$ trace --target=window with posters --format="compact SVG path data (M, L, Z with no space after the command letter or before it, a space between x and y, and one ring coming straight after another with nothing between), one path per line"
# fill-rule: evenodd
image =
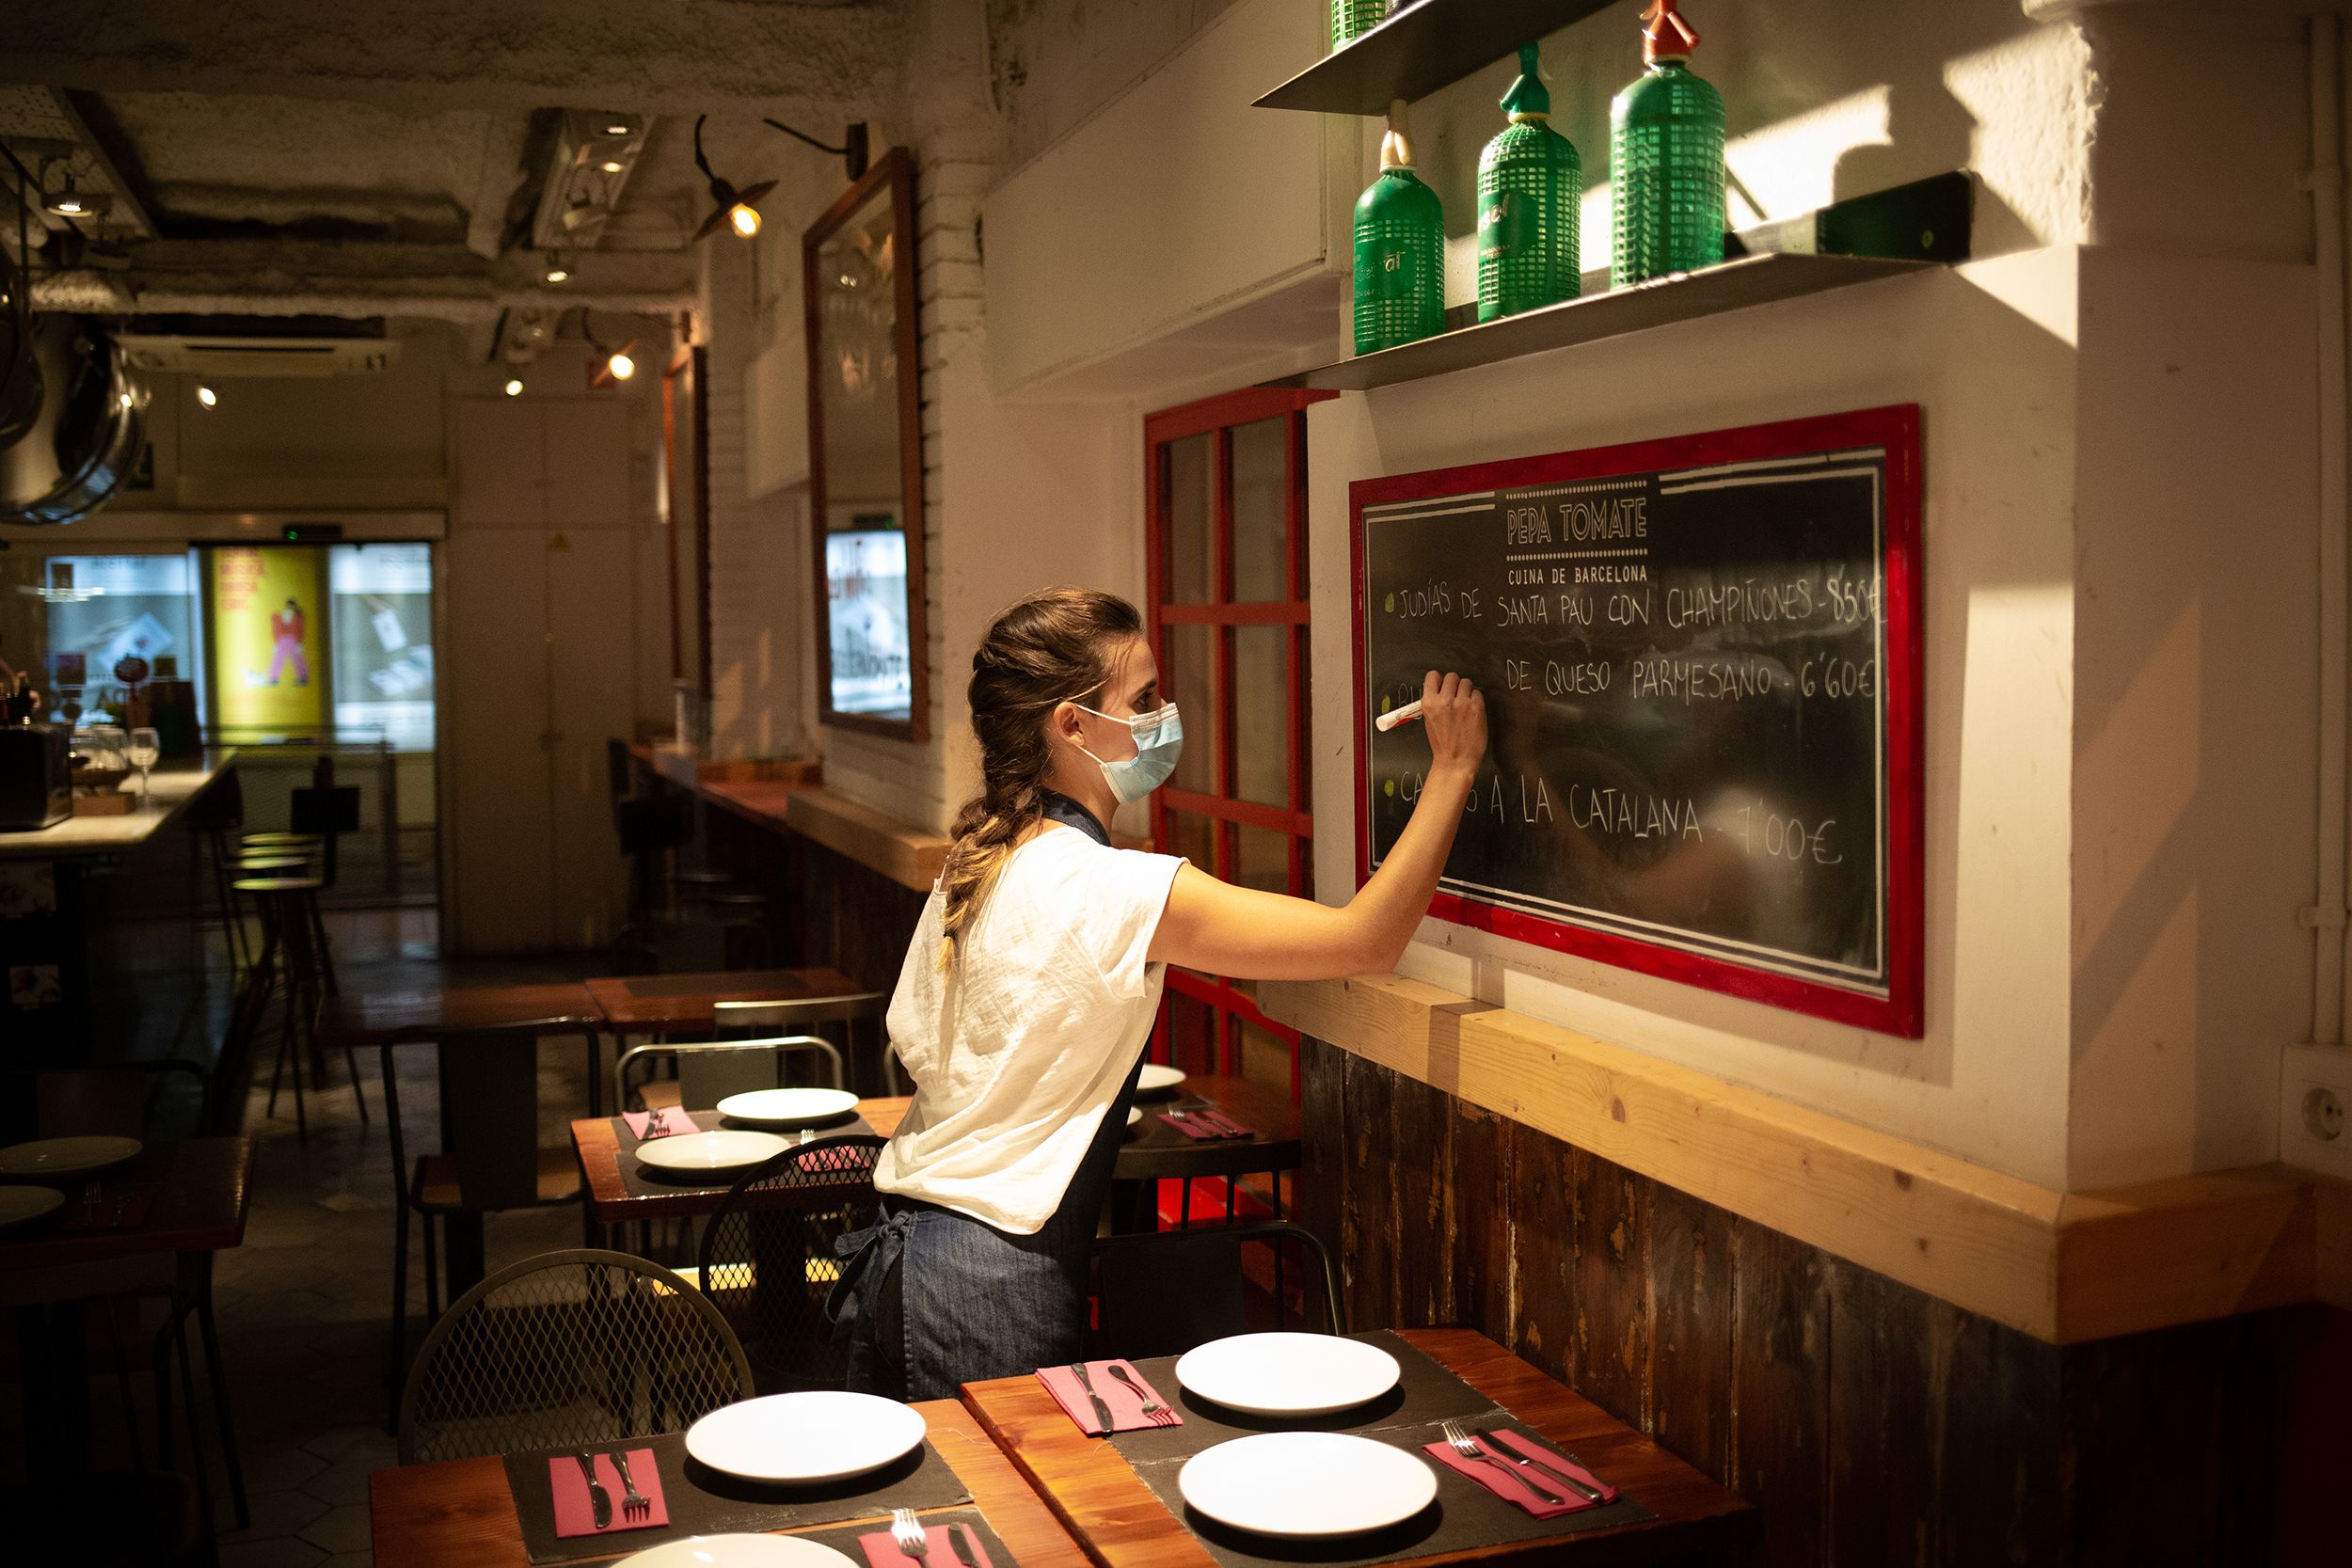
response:
M242 732L316 731L326 724L329 675L324 551L314 546L213 546L204 555L215 727L232 738Z
M421 543L337 545L328 551L334 721L339 733L378 733L398 751L424 751L434 745L436 682L433 633L431 546Z

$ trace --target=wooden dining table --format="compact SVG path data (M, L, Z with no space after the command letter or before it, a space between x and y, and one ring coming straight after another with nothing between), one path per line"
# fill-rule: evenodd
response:
M584 982L608 1032L617 1036L705 1030L714 1026L716 1004L784 1001L858 993L862 989L845 974L828 967L596 977Z
M526 1568L530 1559L502 1459L487 1456L379 1470L370 1480L371 1529L375 1568ZM1087 1568L1087 1557L970 1412L953 1400L914 1403L927 1421L930 1442L972 1497L958 1508L977 1508L1011 1554L1019 1568ZM802 1534L838 1530L857 1519L776 1533ZM615 1534L611 1544L614 1557L639 1549L627 1536ZM887 1523L885 1514L864 1515L866 1523Z
M91 1183L102 1205L132 1194L152 1194L136 1222L73 1227L78 1182L64 1182L66 1206L0 1237L0 1302L15 1307L24 1429L47 1434L26 1457L35 1475L70 1475L87 1469L90 1446L84 1314L89 1298L159 1282L158 1270L175 1271L176 1285L196 1303L210 1364L219 1366L210 1291L212 1256L242 1245L250 1203L257 1145L251 1138L232 1136L150 1142L132 1162L99 1174Z
M644 1184L633 1192L623 1164L633 1157L635 1143L618 1117L593 1117L571 1121L570 1132L582 1174L591 1220L603 1224L701 1216L712 1212L740 1173L730 1174L712 1186L685 1181ZM877 1135L887 1138L896 1132L911 1101L907 1097L882 1097L858 1101L855 1113ZM720 1118L714 1111L694 1112L704 1131L717 1130ZM841 1129L814 1129L818 1139L856 1128L852 1121Z
M1669 1560L1709 1563L1736 1561L1757 1527L1754 1505L1475 1330L1406 1329L1399 1336L1527 1428L1567 1451L1653 1515L1647 1519L1575 1530L1575 1514L1556 1521L1565 1532L1390 1560L1394 1568L1427 1568L1445 1562L1584 1564ZM1084 1434L1034 1374L964 1385L961 1398L1100 1568L1217 1568L1217 1560L1187 1523L1162 1501L1113 1443ZM1163 1398L1181 1395L1174 1386L1160 1386ZM1344 1416L1328 1418L1343 1431Z

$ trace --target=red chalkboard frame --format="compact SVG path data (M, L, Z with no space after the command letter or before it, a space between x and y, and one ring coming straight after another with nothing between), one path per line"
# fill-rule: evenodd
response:
M1796 1012L1913 1039L1924 1035L1923 640L1920 592L1920 410L1916 404L1899 404L1633 443L1356 481L1349 485L1356 816L1353 826L1358 886L1370 877L1369 693L1365 651L1364 509L1369 505L1655 470L1883 446L1886 453L1883 578L1886 646L1888 990L1883 998L1438 892L1429 912L1438 918L1534 944Z

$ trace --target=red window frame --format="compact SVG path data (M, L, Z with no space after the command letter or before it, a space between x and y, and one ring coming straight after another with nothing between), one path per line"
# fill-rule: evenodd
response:
M1236 826L1269 830L1288 837L1287 892L1302 897L1312 895L1312 820L1311 800L1306 408L1336 393L1253 388L1152 413L1145 418L1148 632L1162 672L1164 689L1212 712L1217 779L1214 794L1166 786L1152 795L1152 833L1163 847L1170 842L1167 815L1172 810L1209 820L1214 833L1214 875L1232 877ZM1240 799L1236 785L1233 627L1289 626L1285 804L1279 807ZM1283 599L1234 603L1232 431L1278 417L1286 421ZM1210 603L1168 603L1172 542L1168 502L1173 444L1203 434L1212 437ZM1170 968L1167 990L1208 1007L1213 1021L1212 1061L1177 1063L1190 1069L1237 1073L1242 1061L1240 1021L1263 1031L1290 1047L1290 1092L1298 1094L1297 1033L1266 1018L1248 992L1219 977ZM1214 627L1209 671L1184 670L1176 657L1172 629L1180 625ZM1166 1063L1175 1054L1169 1007L1165 1004L1153 1033L1150 1055Z

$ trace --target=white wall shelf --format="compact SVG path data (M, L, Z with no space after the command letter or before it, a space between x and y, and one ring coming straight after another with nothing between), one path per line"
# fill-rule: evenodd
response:
M1935 262L1836 255L1768 253L1580 298L1484 324L1478 324L1264 383L1268 387L1359 391L1437 375L1570 345L1606 339L1931 268Z
M1520 47L1604 9L1611 0L1410 0L1375 28L1256 100L1254 106L1366 116L1382 116L1393 99L1416 100L1514 53Z

